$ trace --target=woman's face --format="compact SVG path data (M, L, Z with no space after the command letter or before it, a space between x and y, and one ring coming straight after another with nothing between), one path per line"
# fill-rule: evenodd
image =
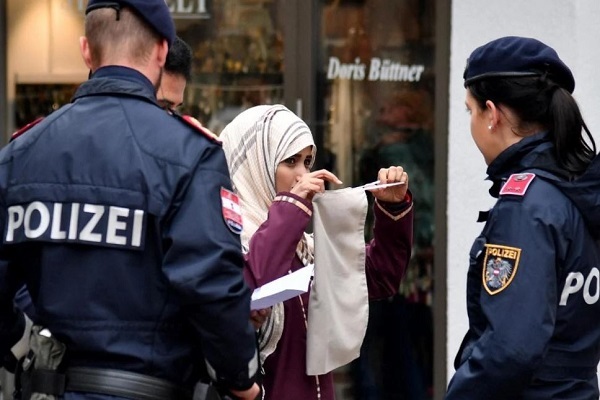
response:
M278 193L284 191L289 192L296 183L299 177L309 172L313 161L312 146L307 146L298 153L280 162L276 169L275 178L276 192Z
M490 127L490 119L488 109L481 109L476 101L467 88L465 102L467 110L470 115L470 128L472 137L475 143L485 160L486 164L490 164L497 154L494 150L493 136Z

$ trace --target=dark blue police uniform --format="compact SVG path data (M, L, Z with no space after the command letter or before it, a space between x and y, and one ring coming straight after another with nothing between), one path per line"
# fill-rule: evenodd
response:
M18 337L22 324L12 308L15 292L26 282L36 310L36 320L67 346L67 366L103 368L129 371L163 379L181 387L191 389L205 360L198 356L200 347L211 372L229 388L248 388L256 368L254 333L249 321L250 291L243 281L240 238L224 217L222 191L232 190L225 158L220 143L199 132L178 117L166 114L156 103L153 84L133 68L103 67L77 90L72 103L56 111L0 151L0 223L3 229L0 263L0 357Z
M558 167L553 155L553 145L545 132L524 139L504 151L489 165L488 174L494 185L490 192L499 199L487 217L485 227L471 248L467 287L467 303L470 325L455 361L456 372L448 387L446 400L505 399L555 399L586 400L598 398L598 380L596 372L600 357L600 253L598 243L600 231L600 161L597 157L585 176L574 180Z

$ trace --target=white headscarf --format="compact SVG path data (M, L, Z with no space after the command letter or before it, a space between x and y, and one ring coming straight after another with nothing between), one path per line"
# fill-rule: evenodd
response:
M309 127L291 111L282 105L272 105L268 106L256 106L244 111L225 127L220 136L230 172L233 186L240 198L243 221L243 230L241 236L243 252L249 251L249 242L256 231L267 219L269 209L276 195L275 173L280 162L298 153L308 146L312 146L313 162L316 154L316 147ZM261 327L259 334L260 357L263 362L275 350L283 331L284 321L284 310L282 302L274 306L268 319ZM312 236L305 233L299 243L296 252L305 265L314 262L314 246Z
M241 236L243 249L247 252L250 239L262 223L266 221L269 209L276 195L275 178L276 170L280 162L298 153L308 146L312 146L313 162L316 150L312 134L307 124L283 105L270 105L268 106L256 106L244 111L225 127L220 136L227 160L234 189L240 197L243 221L243 230ZM312 262L313 252L312 238L305 234L298 247L298 253L305 264Z

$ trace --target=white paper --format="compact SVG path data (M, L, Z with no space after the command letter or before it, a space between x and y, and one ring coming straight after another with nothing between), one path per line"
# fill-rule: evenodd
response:
M251 310L263 309L270 307L279 302L285 301L307 292L314 272L314 264L311 264L294 272L270 282L260 287L255 289L251 297Z
M405 184L405 182L404 181L381 184L379 180L354 188L357 189L368 190L372 190L381 189L389 187L394 186Z

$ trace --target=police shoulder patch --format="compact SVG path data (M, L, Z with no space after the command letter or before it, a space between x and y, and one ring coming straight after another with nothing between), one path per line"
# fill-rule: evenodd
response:
M33 127L39 123L44 119L43 117L39 117L13 133L11 136L10 141L12 141L22 135Z
M483 286L490 295L494 295L499 293L508 287L514 278L518 268L521 252L520 248L491 244L485 244L485 254L483 264L483 271L482 275L483 281Z
M221 142L217 135L216 135L205 127L195 118L189 115L183 115L173 114L180 117L187 125L192 127L195 131L199 132L204 136L208 138L212 141L221 144Z
M239 196L231 191L222 187L221 188L222 214L225 222L229 229L233 232L240 235L243 229L243 225L241 209Z
M533 173L520 173L516 174L512 174L502 188L499 193L501 195L507 195L524 196L529 187L529 186L534 179L536 175Z

